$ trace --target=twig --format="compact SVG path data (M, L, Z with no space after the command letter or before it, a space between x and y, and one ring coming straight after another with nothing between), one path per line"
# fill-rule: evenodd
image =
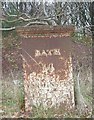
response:
M43 25L49 25L47 23L41 22L30 22L23 27L26 27L30 25L36 24Z
M40 67L41 67L37 61L30 55L27 53L29 52L27 52L23 49L22 49L33 61Z

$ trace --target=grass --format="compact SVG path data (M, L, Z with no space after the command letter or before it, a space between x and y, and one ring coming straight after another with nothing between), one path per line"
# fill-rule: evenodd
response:
M13 116L16 112L20 112L24 99L24 93L23 86L22 82L23 82L21 78L21 77L18 76L19 79L18 80L19 82L15 84L14 81L10 75L8 76L4 76L2 82L2 108L4 112L3 115L3 116L7 117L5 116L9 117ZM17 78L16 79L17 81Z
M3 79L3 86L2 97L3 103L2 101L3 111L4 109L3 117L12 117L16 115L16 113L20 113L22 104L23 104L24 100L24 93L23 84L23 80L21 76L21 75L18 73L16 73L19 74L19 75L18 74L19 82L16 84L14 84L13 79L12 80L11 76L5 77ZM68 118L85 117L90 117L90 113L88 111L87 115L86 113L79 116L78 112L75 110L68 111L64 109L63 105L62 105L59 107L55 108L53 107L45 110L43 106L41 105L36 107L34 105L32 108L32 112L30 116L33 118L63 118L61 117ZM85 100L88 101L88 105L91 106L92 97L91 94L91 87L88 81L88 84L86 84L88 80L86 81L82 81L81 84L81 90ZM88 91L87 89L88 86ZM19 78L19 76L20 75L20 77Z

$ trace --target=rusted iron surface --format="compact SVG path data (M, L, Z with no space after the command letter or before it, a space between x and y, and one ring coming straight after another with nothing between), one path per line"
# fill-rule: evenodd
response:
M52 28L48 27L47 28L43 27L33 27L35 28L18 29L18 31L20 35L22 38L22 52L24 73L25 81L24 83L26 96L26 109L28 110L34 105L36 106L42 104L46 108L54 106L54 107L64 104L65 108L68 109L72 109L74 105L74 89L72 75L72 70L71 51L71 40L70 35L73 31L73 27L56 27ZM46 34L47 37L46 38L44 34ZM35 29L34 31L32 30ZM42 32L43 30L43 34Z
M19 29L20 28L17 28L17 32L19 33L21 37L28 38L37 38L42 37L40 38L45 37L46 39L46 37L50 38L48 37L59 37L57 36L61 37L66 36L70 36L70 34L74 31L74 27L72 26L63 26L65 27L59 26L48 26L44 25L46 26L39 26L25 27L23 29L23 27Z
M31 74L29 73L32 72L36 71L36 73L39 73L43 68L44 67L49 67L54 66L55 68L55 74L60 75L61 80L62 79L64 79L68 76L67 69L68 71L69 62L69 60L70 62L69 57L71 53L70 50L71 52L71 44L69 39L70 39L69 37L65 38L62 38L64 39L57 37L59 38L52 39L48 38L42 39L43 38L39 39L38 38L34 40L32 39L27 39L29 40L23 39L22 44L23 51L23 55L28 65L27 70L28 71L27 74Z

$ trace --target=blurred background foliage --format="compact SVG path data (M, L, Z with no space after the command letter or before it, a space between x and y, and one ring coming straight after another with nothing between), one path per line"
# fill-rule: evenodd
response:
M22 54L21 47L21 40L17 34L15 29L16 27L25 26L40 25L46 24L55 26L56 25L61 25L59 26L68 25L74 25L75 29L75 32L71 35L73 39L73 43L75 43L75 48L78 48L76 52L75 53L74 61L74 79L79 79L80 83L81 94L87 107L87 110L85 107L85 112L80 115L81 116L85 117L90 117L92 105L92 64L91 66L92 60L92 40L94 36L94 29L93 25L94 21L94 2L55 2L55 1L51 3L45 2L46 3L41 2L37 2L34 0L32 0L32 2L2 2L2 27L6 29L2 31L2 41L3 45L2 54L2 59L3 81L3 104L4 116L9 116L7 117L15 116L19 115L15 113L19 112L19 114L24 107L24 99L23 74L22 63L21 52ZM65 115L64 111L60 109L61 113L58 112L53 110L53 114L51 110L44 112L40 112L42 111L42 107L41 106L37 108L34 107L33 111L33 116L38 117L45 116L45 114L52 117L56 116L60 116L57 114L61 114L61 117L67 116L72 117L78 117L79 115L77 111L75 113L72 111L74 113L69 113ZM88 52L85 54L83 54L83 58L76 58L75 58L79 53L79 55L83 53L84 52ZM79 63L82 62L83 66L82 68L80 65L80 69L79 71L79 67L78 63ZM76 72L80 71L80 77L81 78L77 77L78 73ZM75 64L75 59L76 59L76 63Z

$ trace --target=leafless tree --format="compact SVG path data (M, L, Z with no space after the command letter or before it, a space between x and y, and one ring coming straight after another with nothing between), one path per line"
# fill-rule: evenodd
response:
M90 25L90 14L89 10L90 4L89 2L82 3L78 2L55 2L51 3L43 2L43 0L39 1L41 2L37 2L34 0L32 2L28 2L12 3L13 2L6 3L2 2L2 8L3 12L2 19L3 23L6 23L11 26L2 28L2 30L10 30L15 29L17 25L16 23L20 23L20 26L25 26L23 27L29 26L33 24L48 25L67 25L72 24L78 27L76 28L80 28L79 27L83 28L85 34L85 28Z

